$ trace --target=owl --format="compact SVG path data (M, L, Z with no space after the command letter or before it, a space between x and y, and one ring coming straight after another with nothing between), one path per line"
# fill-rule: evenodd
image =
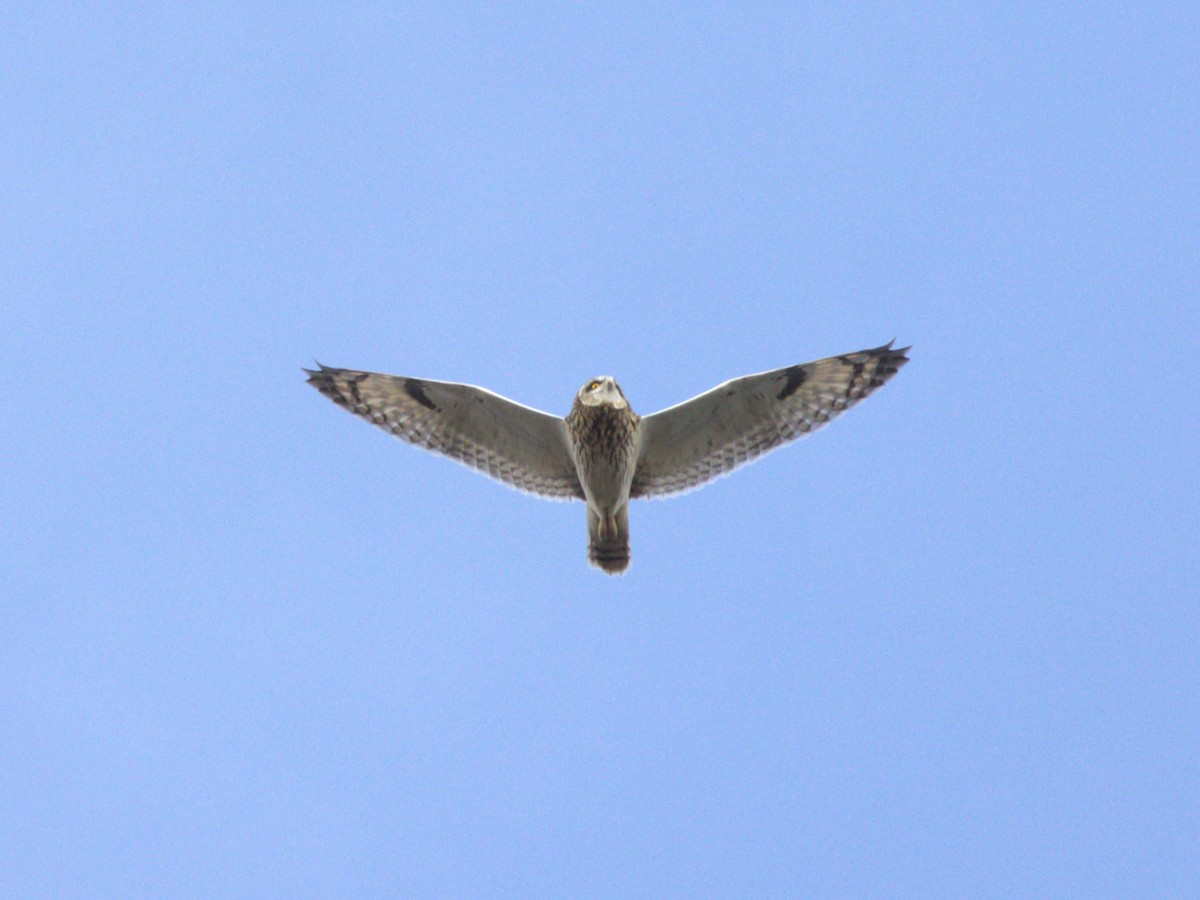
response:
M610 376L595 377L582 386L566 418L535 410L476 386L322 366L306 371L309 383L337 404L407 442L444 455L521 490L549 499L582 500L586 503L589 562L610 575L623 573L630 564L629 501L640 498L668 496L697 488L778 447L816 430L887 382L908 361L907 348L893 349L892 344L737 378L667 409L642 417L635 414L619 384Z

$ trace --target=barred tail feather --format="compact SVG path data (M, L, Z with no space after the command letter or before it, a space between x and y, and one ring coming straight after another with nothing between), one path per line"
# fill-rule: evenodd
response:
M628 524L628 507L624 506L615 513L604 518L588 507L588 530L589 534L588 557L591 564L611 575L621 574L627 569L630 563L629 531Z

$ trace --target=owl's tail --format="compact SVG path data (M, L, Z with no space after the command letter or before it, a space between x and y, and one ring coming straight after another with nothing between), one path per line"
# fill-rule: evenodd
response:
M588 530L589 534L588 557L591 564L611 575L621 574L627 569L630 563L629 531L628 524L628 507L626 504L613 514L606 517L601 516L588 506Z

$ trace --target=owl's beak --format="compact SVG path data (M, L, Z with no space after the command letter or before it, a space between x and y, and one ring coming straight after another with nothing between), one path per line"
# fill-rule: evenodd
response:
M601 402L607 404L620 408L627 405L626 401L613 378L609 377L603 379L597 393Z

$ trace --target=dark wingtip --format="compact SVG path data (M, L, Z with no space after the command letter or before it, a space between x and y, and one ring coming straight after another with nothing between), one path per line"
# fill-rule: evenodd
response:
M332 370L332 368L320 363L318 360L314 359L313 362L319 368L315 369L310 369L302 367L300 370L308 375L310 381L315 377Z
M338 370L326 366L314 359L317 369L302 368L302 371L307 375L306 382L322 393L328 395L333 383L331 373L336 372Z
M893 348L897 338L894 338L887 343L870 351L871 355L885 356L897 365L902 365L910 361L906 354L911 350L911 345L899 348Z

